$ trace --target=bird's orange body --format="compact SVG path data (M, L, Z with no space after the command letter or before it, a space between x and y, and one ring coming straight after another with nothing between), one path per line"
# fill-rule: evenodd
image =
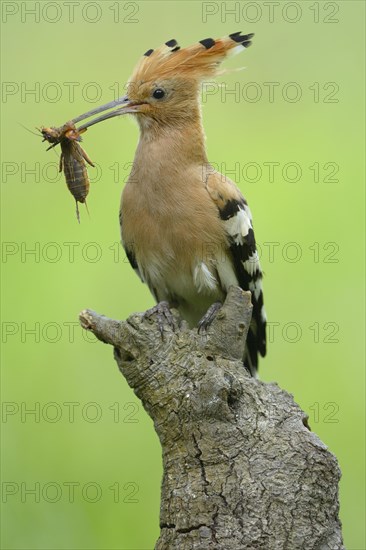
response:
M137 117L141 133L131 174L122 194L121 207L121 230L123 243L133 264L149 287L157 301L166 301L179 309L182 315L192 325L196 325L212 303L223 300L230 285L241 285L231 248L242 245L251 226L250 212L235 184L211 167L206 156L205 138L201 120L199 91L202 79L216 72L218 61L239 43L229 37L207 48L200 43L187 49L172 51L176 46L175 42L149 54L136 68L127 91L127 96L133 105L139 105ZM242 215L236 208L236 214L225 220L220 215L231 201L242 205ZM258 256L256 252L247 262L248 273L260 272ZM264 309L261 304L257 314L257 323L265 323ZM260 276L250 290L259 297ZM155 100L153 92L160 89L165 95ZM242 232L237 245L231 241ZM257 365L249 362L250 370L255 371ZM260 349L264 354L265 347L262 341ZM256 344L255 355L259 348Z

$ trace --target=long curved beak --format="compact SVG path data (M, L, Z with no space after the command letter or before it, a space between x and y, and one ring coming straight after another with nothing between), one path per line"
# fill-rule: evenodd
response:
M125 114L137 112L140 104L132 102L127 96L123 96L123 97L91 110L71 120L75 124L81 121L108 110L108 112L88 122L86 122L79 127L78 126L78 131L83 130L95 124L108 119ZM114 110L110 110L116 107L118 107Z

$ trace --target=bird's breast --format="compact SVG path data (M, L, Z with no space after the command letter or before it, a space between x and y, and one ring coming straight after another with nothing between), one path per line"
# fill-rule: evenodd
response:
M176 298L178 302L194 303L195 299L204 303L197 308L204 311L216 299L222 298L223 294L218 276L217 264L221 259L227 261L226 253L227 245L216 207L210 198L198 173L187 172L184 177L176 176L166 181L139 181L135 178L127 183L122 196L121 207L121 233L124 246L133 252L142 277L159 300Z

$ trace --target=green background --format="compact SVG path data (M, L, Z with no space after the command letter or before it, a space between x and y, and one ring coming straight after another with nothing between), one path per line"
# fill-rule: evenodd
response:
M64 2L41 2L39 21L24 8L33 9L35 2L2 2L2 123L2 276L2 402L2 487L15 494L3 494L2 545L8 549L152 549L158 533L161 468L160 446L149 418L115 366L111 348L89 340L77 325L79 311L86 307L119 319L154 305L151 296L132 271L119 246L118 206L138 137L137 126L127 118L111 120L91 129L84 138L85 148L98 167L88 200L90 219L81 205L81 225L76 222L73 200L56 168L58 157L21 126L57 125L112 98L119 82L119 96L140 54L174 37L184 46L210 36L219 37L238 30L256 33L252 49L226 62L226 68L247 67L242 72L231 72L218 80L228 88L212 87L204 95L203 112L209 158L238 183L252 209L265 277L265 301L273 332L267 358L260 363L260 377L266 381L278 381L309 414L312 428L337 456L343 473L340 489L341 511L346 548L364 550L364 420L363 319L364 289L363 254L363 94L364 2L281 2L270 15L268 3L148 2L79 2L72 23ZM76 482L74 502L69 501L69 482ZM39 497L25 492L33 488L39 487ZM68 92L71 82L76 83L74 98ZM270 177L268 163L274 163L274 176ZM235 88L240 98L224 93ZM39 414L27 414L27 409L38 408ZM271 82L275 96L268 96ZM74 419L68 416L73 405ZM102 92L95 103L95 92Z

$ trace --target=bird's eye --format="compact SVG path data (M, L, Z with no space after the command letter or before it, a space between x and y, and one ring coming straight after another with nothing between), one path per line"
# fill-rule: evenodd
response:
M162 99L165 95L165 91L163 89L159 88L158 88L154 90L153 94L152 94L155 99Z

